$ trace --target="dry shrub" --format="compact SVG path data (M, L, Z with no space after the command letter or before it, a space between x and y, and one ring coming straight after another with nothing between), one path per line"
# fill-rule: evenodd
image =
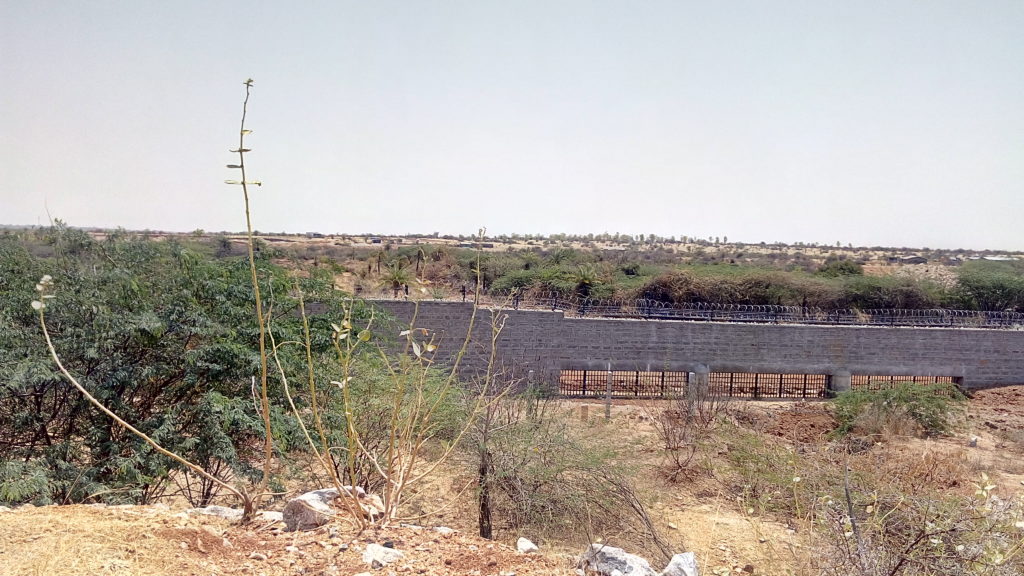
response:
M991 494L991 487L983 475L976 494L970 497L946 497L933 492L909 496L899 493L879 494L853 489L848 500L828 500L818 515L816 523L818 539L815 561L822 575L894 576L940 575L949 576L1017 576L1024 570L1019 526L1022 516L1022 503L1019 499L1003 500Z
M694 386L691 382L684 394L670 399L665 403L650 403L644 407L644 411L653 423L656 433L664 448L667 459L667 474L670 480L677 481L682 478L691 478L697 468L696 458L704 447L709 444L716 430L728 415L732 404L730 397L713 394L707 387Z
M905 407L898 407L892 408L873 404L866 407L863 412L854 419L850 428L850 433L857 436L868 437L878 440L888 441L896 438L919 437L924 435L924 427L913 418Z
M538 538L583 545L596 541L622 544L668 560L671 551L656 529L633 485L632 476L637 469L624 464L616 447L617 438L606 437L609 431L597 425L580 428L573 425L567 415L547 400L514 397L505 399L493 416L491 433L486 442L489 490L493 497L488 504L493 513L496 529L518 534L524 532Z
M909 494L915 494L922 491L947 490L967 486L972 473L965 458L966 454L963 450L944 451L925 448L915 445L907 447L889 445L881 449L864 452L854 457L855 468L859 470L873 470L878 477L884 479L891 485L893 490Z

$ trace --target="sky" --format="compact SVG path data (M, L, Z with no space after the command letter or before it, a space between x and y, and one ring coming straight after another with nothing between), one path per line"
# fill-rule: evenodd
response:
M615 233L852 245L1024 250L1024 1L944 1L503 1L213 2L0 0L0 224L45 224L53 217L77 226L184 231L245 230L241 190L223 182L238 175L232 170L246 77L255 79L247 120L248 176L264 184L252 192L253 226L263 232L474 234L482 226L491 234Z

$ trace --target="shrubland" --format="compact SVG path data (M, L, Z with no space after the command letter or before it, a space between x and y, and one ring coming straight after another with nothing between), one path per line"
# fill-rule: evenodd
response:
M0 387L4 401L0 407L0 500L66 503L86 501L150 502L174 487L171 464L95 409L65 382L48 356L35 313L28 305L35 295L33 283L48 274L60 290L47 311L50 334L65 363L97 399L169 449L221 476L254 477L262 433L259 416L253 412L253 375L258 373L259 358L254 348L257 326L252 320L252 290L247 288L248 265L241 259L214 259L178 242L153 242L128 234L114 234L101 242L60 224L22 237L12 234L0 235ZM291 280L287 271L263 258L257 258L267 289L266 306L274 312L276 326L286 331L299 330L294 298L288 296ZM296 435L277 388L271 414L281 451L288 450ZM299 280L304 290L327 303L338 300L327 275L313 274ZM211 499L210 489L188 490L200 504ZM28 247L38 245L53 249L50 257L34 256ZM321 332L329 331L330 313L314 319ZM315 344L317 353L327 353L329 343L322 337ZM286 362L298 362L296 355L282 355Z
M319 266L302 274L257 252L273 354L287 380L271 371L269 382L274 444L272 490L327 486L338 480L382 492L392 477L382 471L402 469L416 476L448 451L452 460L430 472L460 479L440 501L418 488L400 500L395 518L446 509L448 498L479 530L486 510L491 537L508 538L520 534L573 547L594 539L631 546L655 558L674 546L653 503L669 494L713 501L719 509L790 526L808 545L801 574L1012 574L1021 569L1021 504L1017 495L995 488L994 471L966 460L954 450L892 451L903 442L936 442L963 429L963 400L951 390L906 383L876 391L857 390L815 407L834 417L833 435L811 442L770 435L747 414L757 406L693 394L643 408L644 420L580 421L566 413L568 406L497 377L483 399L474 393L481 383L448 380L451 374L430 360L434 344L457 347L458 342L431 343L427 328L393 325L334 288L331 270ZM48 273L58 288L46 311L48 327L65 364L93 394L159 442L230 483L258 481L263 438L253 381L259 366L246 259L216 255L202 245L148 240L124 232L99 241L59 224L51 229L0 236L0 387L0 499L5 503L147 503L185 498L194 505L232 502L224 491L161 456L84 402L53 368L30 306L34 279ZM407 449L390 437L398 429L419 446L419 458L408 466L385 455ZM430 419L407 419L416 409L429 398ZM339 360L338 350L351 340L354 346L347 360ZM304 322L299 296L311 304Z
M553 246L519 247L479 254L471 248L424 244L397 246L387 245L379 249L351 249L336 259L355 274L354 283L367 294L385 293L395 295L388 278L396 270L416 270L416 276L433 283L433 292L438 298L457 294L462 286L474 286L476 257L480 256L482 291L500 298L516 293L527 296L629 301L643 298L671 304L706 302L722 304L776 305L819 308L825 310L901 308L906 309L954 308L971 310L1024 311L1024 266L1020 262L968 261L951 268L952 282L924 276L866 274L862 262L844 255L815 260L786 255L743 253L746 257L709 257L691 252L681 253L663 248L613 250L596 246L563 247ZM293 247L284 250L303 255L303 250Z

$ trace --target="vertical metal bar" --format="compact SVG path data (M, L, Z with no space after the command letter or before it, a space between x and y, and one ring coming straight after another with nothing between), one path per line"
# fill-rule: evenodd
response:
M587 370L583 370L582 387L582 395L585 396L587 395L587 376L589 371Z
M665 398L666 390L666 372L662 370L660 377L661 397Z
M606 383L605 413L605 419L610 421L611 411L612 381L611 364L609 361L608 367Z
M640 387L640 372L636 370L635 374L634 395L639 397Z
M807 398L807 385L808 375L804 373L803 377L802 396L802 398Z
M753 395L754 399L759 398L759 373L755 373L754 376L754 391Z
M783 380L784 376L781 372L779 375L778 391L778 395L780 398L783 397Z
M733 398L734 392L734 379L735 373L731 372L729 374L729 396Z

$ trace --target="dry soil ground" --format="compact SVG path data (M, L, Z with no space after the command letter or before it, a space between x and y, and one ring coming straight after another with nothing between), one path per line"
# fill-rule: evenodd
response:
M527 576L573 574L571 556L576 551L564 545L542 542L542 555L522 555L512 548L513 534L502 534L502 541L492 542L474 537L471 499L429 522L459 529L448 536L430 528L405 526L360 533L340 522L310 532L286 533L280 525L266 522L242 526L214 517L188 514L165 506L106 507L89 505L29 507L0 512L0 575L138 574L143 575L262 575L327 574L350 575L372 570L360 558L367 543L389 543L407 554L404 560L374 573L398 574ZM676 484L667 482L651 469L659 454L643 406L624 402L614 405L611 425L624 432L635 446L650 503L651 516L672 544L697 553L703 574L805 574L808 541L799 528L748 513L711 478ZM892 439L873 448L880 462L891 464L938 455L960 462L934 479L955 492L971 491L971 477L983 470L991 474L1002 496L1020 495L1024 488L1024 386L979 391L969 402L968 419L956 435L935 440ZM822 442L832 424L824 403L747 403L739 406L744 424L792 446ZM600 420L604 412L590 401L589 418ZM579 417L579 403L567 403L567 417Z

